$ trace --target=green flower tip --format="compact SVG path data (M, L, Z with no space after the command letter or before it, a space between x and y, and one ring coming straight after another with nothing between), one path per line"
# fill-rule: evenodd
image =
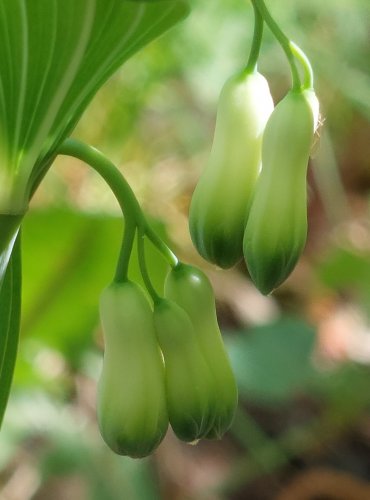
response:
M284 282L293 270L301 254L306 238L302 238L302 244L297 248L291 248L289 244L284 248L277 249L272 246L269 248L259 248L258 255L254 259L255 252L251 252L245 247L245 252L247 256L247 266L251 277L254 283L261 293L265 295L269 294Z

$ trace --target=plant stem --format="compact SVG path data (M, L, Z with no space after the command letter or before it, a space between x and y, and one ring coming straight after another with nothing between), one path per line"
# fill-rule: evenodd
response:
M141 227L146 223L140 207L129 185L119 171L104 155L94 148L83 143L72 139L67 139L59 149L59 153L75 157L83 161L88 164L102 176L112 190L118 201L125 217L125 230L120 254L115 275L115 281L120 282L127 280L130 255L132 250L136 227Z
M314 77L312 67L308 58L301 48L297 44L290 40L290 46L293 53L295 57L301 64L303 71L304 75L303 88L306 89L313 89Z
M288 37L285 35L271 15L265 4L264 0L252 0L254 4L258 9L264 20L277 40L280 44L285 53L287 58L290 65L292 77L292 86L293 90L298 90L301 86L299 75L296 65L295 61L295 57L291 47L291 43Z
M155 305L160 299L154 288L149 276L147 269L145 257L145 253L144 242L145 233L139 228L138 235L138 239L137 243L138 247L138 257L140 269L145 285L152 299Z
M261 47L263 31L264 23L263 18L256 4L255 0L252 0L252 3L254 11L254 28L253 39L248 61L247 63L246 70L248 72L252 72L256 71L258 59Z
M155 232L149 225L145 220L145 233L148 238L157 248L166 259L168 263L171 267L175 267L178 265L179 261L176 255L172 251L165 243Z
M125 217L125 233L115 277L115 281L122 281L127 278L128 266L136 230L137 228L151 240L171 266L176 266L179 260L149 225L131 188L121 173L112 162L96 149L84 143L74 139L66 139L59 149L58 154L68 155L77 158L91 166L94 170L98 172L107 183L116 197L118 202Z
M127 280L128 278L129 263L132 250L137 227L134 219L130 218L129 220L126 215L125 219L125 223L124 234L119 257L114 278L115 283L121 283Z
M122 210L127 218L133 218L136 222L137 226L144 226L145 222L144 217L139 204L131 188L120 172L111 161L107 158L99 151L91 146L74 139L67 139L60 147L58 153L70 156L77 158L86 163L99 173L107 183L114 194Z

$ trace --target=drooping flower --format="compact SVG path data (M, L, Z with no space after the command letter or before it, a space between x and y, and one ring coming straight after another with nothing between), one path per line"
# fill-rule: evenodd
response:
M307 235L307 184L306 179L308 162L319 113L319 103L312 88L301 91L290 91L274 110L267 124L263 139L262 152L262 171L256 189L244 235L244 255L252 279L262 293L268 294L285 280L294 268L304 248Z
M274 106L267 81L258 71L250 72L245 70L230 78L223 87L219 101L215 134L209 161L195 189L190 207L189 220L190 232L194 243L200 254L206 259L224 268L232 267L243 257L243 235L255 186L261 166L261 147L263 131Z
M97 408L99 427L104 440L112 450L119 454L134 457L142 457L150 454L159 444L165 435L168 425L167 409L165 391L164 368L161 354L157 344L151 307L143 291L135 283L128 281L107 287L102 293L100 303L100 315L104 332L105 348L103 367L99 382Z

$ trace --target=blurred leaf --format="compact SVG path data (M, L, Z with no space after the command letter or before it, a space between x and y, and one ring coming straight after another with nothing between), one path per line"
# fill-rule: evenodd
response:
M20 243L20 237L18 234L13 250L4 278L0 287L0 316L1 320L0 325L0 427L2 422L3 417L7 403L12 380L18 344L20 318L21 300L21 266Z
M152 459L136 460L115 455L108 449L103 450L96 450L101 453L95 455L94 463L88 472L90 480L91 500L120 500L123 498L133 500L159 500L162 498L159 490L158 481L155 475L155 470L151 467Z
M310 392L315 395L316 399L322 400L327 408L339 419L344 418L349 415L358 415L370 402L370 394L368 390L369 371L369 367L353 363L349 362L317 371L311 380L309 386Z
M370 304L370 253L367 251L360 252L350 248L337 247L327 254L325 258L317 267L317 273L321 281L326 285L334 289L344 291L354 292L357 296L356 298L364 301L364 310L369 310Z
M370 287L370 255L363 253L363 254L343 248L335 248L333 252L326 256L325 260L321 264L318 269L319 274L322 280L328 285L334 288L351 285L362 286L362 285Z
M0 435L0 466L5 467L15 453L17 444L29 441L33 442L32 453L33 463L38 464L38 472L41 478L40 487L46 498L53 497L53 479L57 478L68 483L68 478L79 477L81 481L87 484L88 500L161 500L151 459L135 460L112 453L102 440L95 425L89 421L87 426L86 416L81 415L80 410L49 397L39 390L17 391L10 403L4 424L4 431Z
M277 322L264 326L256 327L247 331L242 331L236 336L231 338L228 343L229 352L241 395L244 398L267 404L273 404L277 402L284 402L303 389L312 375L311 357L315 339L314 330L301 320L289 318L283 318Z

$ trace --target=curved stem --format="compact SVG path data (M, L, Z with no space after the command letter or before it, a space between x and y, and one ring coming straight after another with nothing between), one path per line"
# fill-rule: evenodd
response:
M301 64L303 71L304 75L303 88L306 89L313 89L314 77L312 67L310 62L308 58L301 48L294 42L290 40L290 46L293 53L296 58Z
M101 152L91 146L74 139L67 139L60 147L58 153L74 157L79 159L89 165L100 174L107 183L113 192L122 210L127 218L134 218L138 226L145 226L145 220L139 204L131 188L120 172L111 161L104 156Z
M291 48L290 42L289 38L285 35L273 18L270 13L265 4L264 0L252 0L258 9L264 20L277 40L280 44L285 53L289 63L291 69L292 79L292 86L293 90L298 90L301 86L299 75L295 62L295 58Z
M128 279L128 274L130 258L132 250L137 227L134 219L129 219L125 216L125 221L124 234L119 257L114 278L115 283L122 283Z
M112 162L96 149L84 143L74 139L66 139L58 150L58 154L68 155L79 159L89 165L100 174L110 187L118 201L121 208L125 216L126 224L126 230L123 244L127 249L122 248L120 259L116 274L116 279L122 280L127 272L127 267L124 262L126 258L133 241L136 228L141 228L148 237L157 248L173 268L179 261L175 255L167 246L149 225L133 192L131 188L121 173Z
M159 300L160 302L160 298L155 290L149 276L147 269L145 257L144 239L145 235L144 231L141 229L139 229L138 234L138 239L137 243L138 251L138 257L140 269L145 285L155 305Z
M172 251L165 243L155 232L147 223L145 229L145 233L148 238L158 249L166 259L171 267L175 267L179 261L176 255Z
M246 70L248 72L252 72L256 71L258 59L261 47L264 21L262 16L256 4L255 0L252 0L252 3L254 11L254 28L253 39L248 61L247 63Z

